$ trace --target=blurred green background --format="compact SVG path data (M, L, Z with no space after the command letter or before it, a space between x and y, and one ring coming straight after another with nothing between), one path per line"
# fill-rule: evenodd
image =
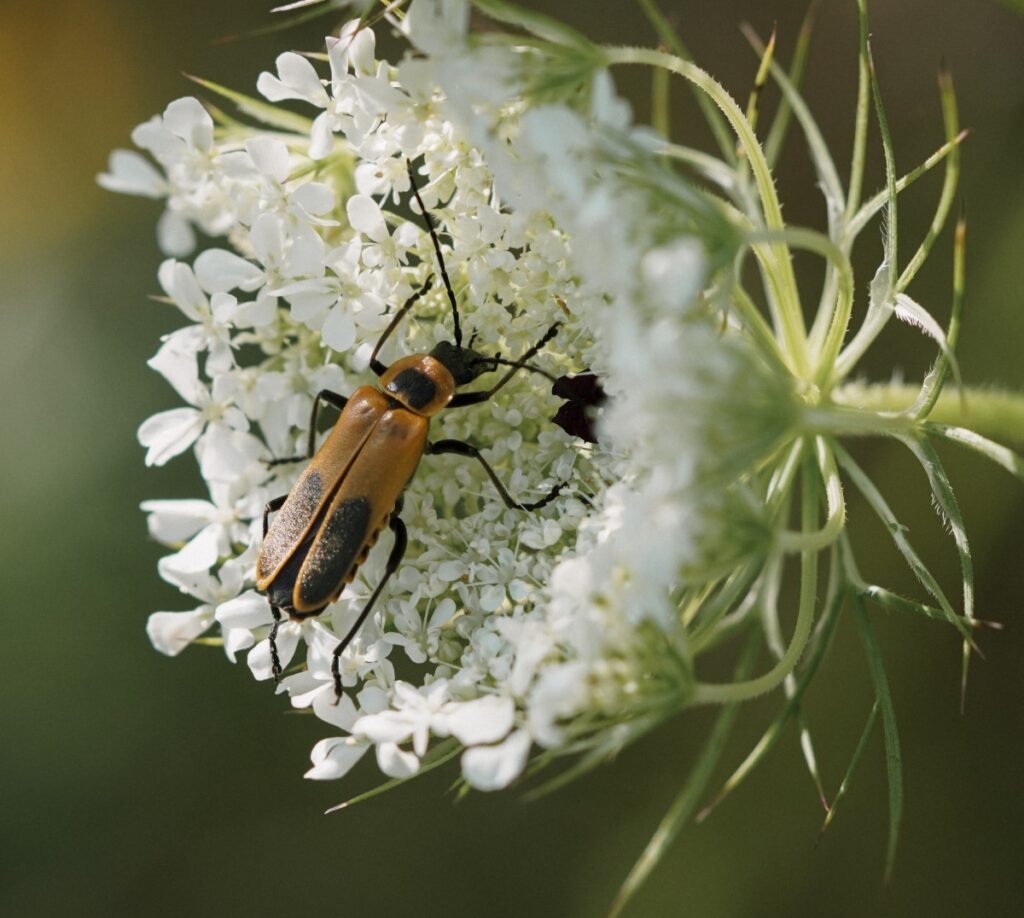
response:
M146 416L177 404L171 388L143 365L179 314L146 298L156 290L155 204L102 193L93 183L111 147L127 145L131 128L191 89L183 70L249 91L280 50L316 48L328 22L239 43L213 44L219 36L269 21L270 0L64 0L24 5L5 0L0 9L0 304L1 309L0 560L7 613L0 734L4 747L0 912L6 915L367 914L378 916L600 916L678 787L709 723L708 712L686 714L612 763L542 802L526 804L515 790L453 802L446 792L453 772L433 775L347 812L324 817L322 810L378 780L370 758L341 784L302 781L311 743L329 731L309 718L287 716L287 703L213 650L194 647L172 662L150 649L142 627L149 611L193 607L156 576L160 548L147 540L140 500L202 494L187 457L159 470L144 470L134 431ZM894 878L882 887L887 812L883 753L877 732L837 823L817 842L822 813L792 735L707 823L684 833L630 909L636 916L1024 915L1024 628L1020 622L1024 487L982 461L945 451L975 547L980 613L1007 621L1006 631L981 635L986 660L975 662L965 717L958 714L959 644L941 624L877 615L902 733L907 788L905 824ZM942 142L934 75L943 57L956 77L964 123L975 129L965 149L963 192L970 215L967 316L960 357L968 381L1024 388L1024 169L1024 19L991 0L888 0L872 4L873 46L903 171ZM698 59L744 101L757 64L736 28L746 18L764 35L778 22L780 55L788 58L805 4L791 0L664 0ZM841 626L838 642L809 697L808 710L830 789L838 784L870 706L868 679L855 633ZM807 82L807 95L844 167L852 134L856 28L853 0L823 2ZM955 585L955 555L930 507L923 477L896 448L866 443L858 451L913 532L919 551ZM644 20L632 3L605 1L545 5L604 41L652 42ZM788 220L821 224L820 200L798 135L789 141L779 180ZM917 591L873 520L854 502L851 520L867 575L914 595ZM931 355L917 334L892 329L873 354L868 371L883 379L897 366L916 378ZM943 318L949 309L949 234L911 292ZM900 200L904 245L916 245L930 217L940 178L936 174ZM760 733L778 702L751 704L725 763L731 770ZM862 282L879 261L878 234L868 231L857 255ZM700 136L692 101L677 90L679 136ZM646 113L647 77L622 84ZM883 182L876 149L870 186Z

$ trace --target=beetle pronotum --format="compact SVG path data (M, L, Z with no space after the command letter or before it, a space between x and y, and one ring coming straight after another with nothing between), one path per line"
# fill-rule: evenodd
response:
M263 514L263 538L257 562L257 589L267 595L274 618L269 640L274 678L282 674L275 638L284 614L297 621L322 613L350 582L386 525L395 538L382 578L351 628L334 649L332 671L336 694L341 697L340 657L372 610L387 581L398 567L407 547L407 530L400 517L403 492L423 455L449 453L478 460L507 506L530 511L545 506L559 494L565 483L556 484L542 499L529 503L515 502L475 445L449 438L430 443L427 439L430 418L443 409L485 403L559 331L557 322L516 361L484 356L462 345L462 332L456 301L431 217L423 203L410 162L407 166L413 193L426 222L453 315L454 341L440 341L429 353L404 357L387 367L377 359L380 350L412 307L431 288L431 277L403 304L378 340L370 358L370 367L379 378L381 387L361 386L349 398L328 390L320 391L313 402L307 456L273 461L277 463L311 460L289 494L268 502ZM318 410L323 401L342 411L338 421L319 449L315 450ZM488 390L458 393L456 389L503 364L510 369Z

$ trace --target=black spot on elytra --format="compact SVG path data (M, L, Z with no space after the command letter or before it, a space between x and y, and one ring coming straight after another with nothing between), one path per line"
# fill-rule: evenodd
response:
M398 373L394 379L388 384L388 390L402 396L408 406L414 409L423 408L436 398L436 387L433 381L421 371L410 367Z
M344 501L323 523L319 542L309 555L298 586L299 597L303 605L319 605L329 602L342 585L347 574L365 545L370 526L371 505L367 498L359 497Z

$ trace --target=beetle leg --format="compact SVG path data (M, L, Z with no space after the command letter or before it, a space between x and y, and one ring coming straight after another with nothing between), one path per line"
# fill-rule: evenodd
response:
M432 288L433 277L429 275L425 282L402 306L396 313L378 341L371 355L370 362L370 368L379 377L386 373L387 367L377 359L379 352L384 344L416 302Z
M553 487L544 497L536 501L527 503L520 503L512 497L502 483L493 469L476 447L466 442L452 439L445 439L427 445L425 452L429 454L453 454L476 459L481 464L505 503L509 508L533 511L543 507L555 499L565 486L566 482L561 482Z
M510 364L510 368L491 389L483 391L457 393L448 404L448 408L468 406L488 401L492 396L512 379L516 372L526 366L528 361L547 343L556 336L562 324L556 322L545 333L542 337L517 360Z
M405 553L408 541L406 527L397 514L401 508L400 499L388 525L396 537L388 559L384 574L356 621L336 647L333 654L331 668L335 688L336 702L341 698L343 689L340 672L340 657L357 633L369 614L387 582L397 569Z
M325 402L343 412L349 398L331 390L324 389L317 393L313 401L308 437L307 454L303 456L295 456L270 460L266 463L268 467L298 462L305 462L312 458L315 452L317 425L320 403Z
M263 538L265 539L267 535L269 526L269 515L282 507L287 499L287 495L283 495L269 501L265 506L263 514Z
M282 620L281 612L277 606L271 604L271 609L274 620L268 637L272 668L272 672L275 683L279 682L281 677L282 669L276 641L277 634Z

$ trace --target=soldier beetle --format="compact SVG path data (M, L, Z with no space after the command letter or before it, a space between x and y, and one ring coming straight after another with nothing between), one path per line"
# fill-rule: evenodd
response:
M379 387L361 386L349 398L326 389L318 393L312 405L307 456L275 460L271 464L309 460L309 464L289 493L267 503L263 517L263 538L257 562L257 589L267 596L275 620L269 636L274 679L282 674L275 638L284 615L297 622L322 613L351 581L386 525L394 533L394 541L382 578L349 631L334 649L331 668L337 697L341 695L340 657L372 610L382 590L399 565L408 545L406 528L400 517L403 493L423 454L453 454L478 460L507 507L530 511L548 505L565 486L560 482L539 500L523 504L513 499L475 445L449 438L430 443L427 438L430 418L443 409L485 403L523 367L549 375L527 363L560 330L557 322L516 361L486 356L463 345L459 313L433 222L420 196L411 164L407 164L412 190L428 229L453 315L454 341L440 341L429 353L404 357L387 367L377 357L394 330L433 283L430 277L398 310L376 344L368 364L379 379ZM315 449L318 412L322 401L340 410L340 417L319 449ZM455 391L501 365L510 368L490 389L467 392Z

